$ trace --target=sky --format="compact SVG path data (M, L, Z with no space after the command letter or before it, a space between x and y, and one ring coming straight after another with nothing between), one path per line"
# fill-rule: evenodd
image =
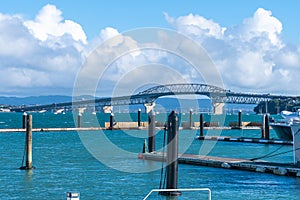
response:
M36 0L19 1L15 0L0 0L0 96L70 95L74 94L74 88L80 75L96 49L114 37L121 36L117 45L122 45L124 56L114 49L114 54L101 54L97 61L100 66L104 64L103 59L112 59L109 67L105 66L104 72L100 75L95 72L103 70L94 66L88 77L96 80L97 89L91 88L97 96L122 95L128 93L133 93L152 84L167 84L183 82L201 83L209 79L205 73L198 75L188 61L177 55L160 49L162 45L152 40L147 45L155 48L151 50L142 50L144 44L134 35L149 27L170 30L182 35L201 46L207 53L219 74L223 86L230 91L256 93L267 93L287 95L299 95L299 88L297 82L300 76L300 22L299 1L295 0L282 1L278 0L246 0L242 1L232 0L214 0L160 1L156 0L140 1L113 1L63 0L58 1ZM171 44L163 46L167 49L172 49ZM83 80L82 85L89 82L88 78ZM189 58L188 51L183 56ZM174 39L169 39L172 44Z

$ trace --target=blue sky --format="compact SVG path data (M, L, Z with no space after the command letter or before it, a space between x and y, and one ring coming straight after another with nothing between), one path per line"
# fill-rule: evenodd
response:
M104 1L62 0L58 1L36 0L19 1L15 0L0 0L0 63L0 68L3 73L0 78L0 95L11 96L24 96L44 94L64 94L71 95L76 76L93 48L99 45L111 37L137 28L154 27L171 29L187 36L203 47L212 59L220 73L225 87L234 91L260 92L298 95L299 89L294 85L300 75L300 14L299 10L300 4L297 0L282 1L278 0L247 0L243 1L233 0L218 0L202 1L198 0L182 1L160 1L156 0L140 1ZM170 54L163 57L161 53L145 52L136 56L128 56L120 59L115 65L109 81L111 89L127 73L133 69L125 66L142 65L150 61L154 62L150 55L156 55L155 63L173 66L186 80L194 82L198 80L186 66L181 70ZM132 37L133 44L140 47Z
M170 28L164 17L163 13L166 12L171 16L176 17L192 13L200 15L213 20L224 26L233 26L242 22L242 20L252 15L260 7L267 9L272 11L273 15L280 19L284 26L283 32L285 39L291 42L300 43L300 14L299 10L300 2L296 0L289 0L285 1L277 0L245 0L241 1L235 0L211 0L207 1L201 0L190 0L186 1L176 0L172 1L148 0L144 1L136 0L122 1L113 0L109 1L89 0L78 0L74 1L68 0L53 1L45 0L29 0L25 1L11 0L0 0L0 12L10 14L21 14L26 18L32 19L44 5L49 4L56 5L58 9L62 10L64 18L78 22L83 28L89 38L97 36L100 30L106 27L110 26L122 31L139 27L163 27Z

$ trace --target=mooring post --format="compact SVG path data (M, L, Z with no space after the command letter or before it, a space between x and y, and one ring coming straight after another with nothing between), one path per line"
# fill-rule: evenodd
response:
M204 135L204 119L203 114L200 114L200 135L198 136L203 137Z
M266 114L265 117L265 139L269 140L270 139L270 135L269 130L270 130L269 125L269 114Z
M193 123L192 117L193 113L193 112L192 108L191 110L190 108L189 117L189 128L191 129L193 126L192 122Z
M264 140L265 136L265 114L263 114L262 117L262 123L261 134L261 138L263 138Z
M168 117L168 135L167 139L168 143L167 144L167 154L166 165L167 163L166 172L166 189L177 189L178 183L178 115L174 112L176 111L172 111L170 115ZM177 196L181 195L181 191L173 191L171 192L161 192L162 195L169 196Z
M155 129L155 123L156 119L155 112L152 110L151 110L148 116L148 121L149 125L148 126L148 149L150 153L156 151L156 146Z
M115 114L111 113L110 118L110 127L108 127L112 130L113 129L114 115Z
M78 123L78 128L81 128L82 114L80 112L78 115L78 120L77 123L78 121L77 125Z
M242 126L242 113L241 109L238 113L238 127L241 128Z
M265 139L269 140L270 138L269 129L270 131L269 124L269 114L264 114L262 118L262 138Z
M26 127L26 125L27 121L26 123L27 118L27 114L25 111L22 116L22 128L25 129Z
M33 168L32 165L32 115L29 115L25 118L27 119L26 122L26 168L27 170L31 170Z
M141 125L141 109L138 109L138 127L142 126Z

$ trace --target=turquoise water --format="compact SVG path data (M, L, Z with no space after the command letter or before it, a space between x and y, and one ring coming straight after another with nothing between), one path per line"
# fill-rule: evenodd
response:
M18 169L22 163L25 137L24 133L0 133L0 199L66 199L66 192L71 191L80 192L81 199L143 199L151 189L159 188L161 163L137 159L137 154L142 151L143 142L147 135L147 131L136 130L132 131L122 131L118 130L101 132L97 131L83 132L33 132L33 164L37 169L30 171L22 171ZM300 178L287 177L236 170L230 170L189 165L179 165L179 179L178 184L180 188L197 188L201 187L210 188L212 192L212 199L290 199L295 200L300 198ZM276 150L277 153L291 150L292 146L269 145L259 144L218 142L211 145L212 149L207 155L242 158L253 158L262 156ZM51 113L35 114L33 116L33 128L52 127L74 127L73 117L71 113L56 115ZM203 141L193 140L199 133L195 130L180 131L180 151L186 150L187 153L199 153L204 145ZM22 114L14 113L0 113L0 128L21 128ZM232 130L230 131L205 131L206 134L216 134L238 136L260 137L260 130ZM99 114L96 119L85 113L82 120L85 127L101 124L109 120L109 115ZM111 147L96 138L102 134L112 143L130 154L121 156L111 154ZM266 159L272 161L289 163L293 161L293 153L288 153ZM177 199L195 199L198 194L201 199L207 198L207 193L185 192ZM116 114L115 119L121 121L131 121L136 120L136 114ZM100 151L93 155L89 152L92 146L87 145L89 138L95 139L93 145L99 145ZM157 149L161 148L163 140L163 131L157 131ZM243 120L260 121L261 116L251 115L243 116ZM110 158L111 163L99 162L99 155ZM225 123L236 120L237 116L233 115L225 118ZM167 199L153 193L150 199ZM156 118L163 121L166 119L166 115L160 114ZM188 121L188 115L181 115L181 121ZM198 120L199 115L193 115L194 121ZM147 115L143 115L143 121L147 121ZM204 119L208 120L212 116L206 115ZM276 138L275 134L271 131L271 137ZM113 169L106 165L113 165ZM146 169L150 172L141 172Z

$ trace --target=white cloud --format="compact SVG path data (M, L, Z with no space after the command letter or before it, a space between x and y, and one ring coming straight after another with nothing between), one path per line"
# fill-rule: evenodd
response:
M266 34L267 38L270 40L273 45L281 45L281 41L279 37L280 34L282 30L282 24L276 17L272 16L272 12L270 11L264 10L263 8L259 8L254 14L255 15L251 18L244 20L242 27L242 31L243 37L247 38L249 40L252 38L256 37L260 37L264 34Z
M47 5L40 10L34 20L25 20L21 15L5 15L0 13L0 72L0 95L38 95L43 91L55 94L71 94L76 75L84 61L92 50L101 44L105 46L104 51L95 57L95 65L92 71L87 71L87 80L103 78L106 88L112 87L117 83L120 88L126 87L136 89L143 80L148 84L153 80L160 83L168 83L185 80L193 82L201 82L205 77L200 78L184 59L159 49L159 43L176 50L179 44L183 54L196 55L190 44L177 43L171 40L168 35L160 35L157 43L147 43L147 34L141 34L140 40L136 40L112 27L108 27L101 30L98 38L88 41L84 31L79 24L71 20L65 20L61 11L52 5ZM243 20L240 24L230 27L224 27L216 22L198 15L191 14L176 18L165 14L166 20L179 32L184 34L193 39L204 47L215 63L224 81L226 88L235 91L239 91L298 94L299 90L296 83L300 74L300 47L286 44L281 37L283 24L270 11L260 8L250 17ZM99 65L115 58L105 73L104 77L99 77L97 72ZM163 66L169 73L163 74L158 70ZM137 76L148 67L150 69L141 76ZM173 69L175 74L173 78L168 76ZM203 69L204 74L209 74L209 69ZM145 43L148 48L143 50ZM122 94L126 94L125 88ZM128 78L133 78L129 82Z
M73 21L69 20L63 20L62 13L62 12L53 5L48 4L41 9L39 13L36 17L34 21L25 21L24 24L33 33L35 37L42 41L46 41L50 36L59 37L63 36L63 35L67 34L71 35L74 40L76 41L80 41L84 43L86 43L86 36L81 26L77 23Z
M225 86L229 89L239 91L277 93L284 93L298 95L300 90L296 83L300 74L300 54L297 46L285 43L282 39L281 35L283 26L279 19L272 15L272 12L259 7L252 17L243 20L241 24L229 27L223 27L217 23L200 16L190 14L186 16L181 16L177 18L173 18L166 15L166 20L179 31L192 38L203 46L214 61L222 76ZM202 30L197 32L194 30Z
M100 31L100 38L104 41L114 37L120 35L120 34L117 29L110 27L108 27Z
M47 94L49 87L54 94L66 94L70 95L76 73L82 63L82 52L84 45L81 40L79 41L70 34L56 35L51 34L38 23L41 32L47 33L47 38L39 38L28 26L27 21L18 15L4 15L0 13L0 65L1 75L0 82L1 86L0 95L32 95ZM48 5L42 9L36 19L45 23L45 19L39 19L48 10L48 17L51 12L56 10L56 14L60 13L54 7ZM61 19L58 15L53 15L53 21Z
M177 18L177 19L171 17L166 13L165 12L165 17L166 19L175 29L184 34L187 33L197 37L207 36L208 37L222 38L223 34L226 29L226 28L221 27L220 25L216 23L212 20L205 19L204 17L197 15L190 14L186 16L182 16Z

